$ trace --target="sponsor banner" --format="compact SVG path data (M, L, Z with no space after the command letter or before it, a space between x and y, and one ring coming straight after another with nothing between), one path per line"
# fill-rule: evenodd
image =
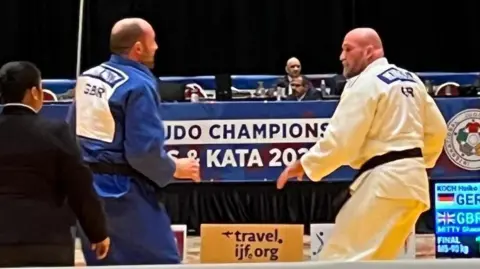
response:
M201 263L240 263L263 262L296 262L303 261L303 239L304 225L263 224L201 224L201 250L200 257Z
M282 171L285 166L299 159L317 141L323 137L337 105L337 101L320 101L316 102L233 102L161 104L161 114L164 121L166 137L166 151L173 157L195 157L201 162L201 176L204 181L231 182L259 182L275 180ZM434 168L429 171L430 178L437 180L468 179L477 180L480 176L480 98L437 98L436 102L448 124L448 134L444 150ZM69 105L64 104L45 105L41 111L42 115L52 118L66 119ZM326 177L325 181L350 181L357 172L344 165Z

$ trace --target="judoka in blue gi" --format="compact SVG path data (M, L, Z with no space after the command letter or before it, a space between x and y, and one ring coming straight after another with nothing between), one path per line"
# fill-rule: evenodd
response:
M158 190L175 178L199 180L199 163L193 159L171 159L164 150L165 134L160 111L160 101L157 91L157 81L151 71L157 46L153 28L144 20L132 18L119 21L113 27L110 39L110 49L112 53L110 60L85 72L78 78L75 93L75 109L76 132L86 161L94 173L94 187L104 203L111 241L111 249L105 260L97 260L86 238L80 233L84 253L87 265L177 264L180 260L169 218L158 198Z

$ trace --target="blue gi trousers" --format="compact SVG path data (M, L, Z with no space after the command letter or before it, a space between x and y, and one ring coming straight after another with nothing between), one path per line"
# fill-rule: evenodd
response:
M146 183L138 180L116 175L95 175L94 180L95 189L104 203L109 235L111 239L111 246L108 256L103 260L97 260L94 253L91 249L91 244L80 229L80 235L83 253L88 266L95 265L130 265L153 264L180 264L180 257L176 245L174 234L171 228L171 223L163 204L159 203L153 187Z

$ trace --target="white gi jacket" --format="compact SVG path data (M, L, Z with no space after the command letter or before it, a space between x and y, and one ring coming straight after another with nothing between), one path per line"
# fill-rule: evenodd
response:
M445 120L432 98L428 94L423 82L413 73L388 63L387 58L380 58L369 65L361 74L348 80L336 110L322 139L317 142L300 160L307 176L314 181L319 181L324 177L343 165L349 165L356 169L360 168L367 160L377 155L381 155L391 151L398 151L418 147L422 149L424 160L416 163L419 169L432 168L435 164L442 151L447 131ZM375 192L380 196L392 198L420 200L429 208L429 198L428 179L414 176L398 176L385 176ZM354 192L366 176L362 175L350 188Z

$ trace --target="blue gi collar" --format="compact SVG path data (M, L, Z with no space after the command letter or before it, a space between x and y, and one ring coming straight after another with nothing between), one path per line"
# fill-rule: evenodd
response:
M123 65L131 66L144 72L152 76L154 76L150 69L146 66L140 63L126 58L118 55L112 54L110 58L109 62L115 63Z

